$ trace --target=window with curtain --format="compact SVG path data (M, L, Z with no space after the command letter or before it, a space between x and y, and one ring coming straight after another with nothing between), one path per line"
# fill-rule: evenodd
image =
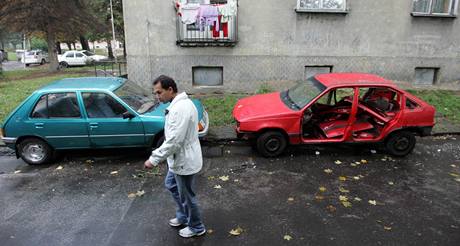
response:
M439 14L442 15L454 15L454 11L456 3L457 0L413 0L413 13L420 14L435 15Z

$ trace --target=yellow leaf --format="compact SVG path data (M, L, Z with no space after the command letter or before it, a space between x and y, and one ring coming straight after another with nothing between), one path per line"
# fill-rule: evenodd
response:
M343 163L339 160L336 160L335 163L337 165L339 165Z
M293 197L289 197L288 200L290 202L294 201L294 198Z
M387 183L390 185L394 185L394 182L390 181Z
M206 233L208 234L212 234L214 232L213 229L207 229Z
M458 179L455 179L455 181L460 182L460 178L456 178Z
M234 179L234 182L239 182L239 179Z
M350 207L353 205L348 201L342 201L342 205L345 207Z
M13 172L15 173L13 174L15 174L21 173L21 170L17 170Z
M349 164L353 167L354 167L358 166L354 163Z
M129 193L128 196L128 198L135 198L136 197L136 193Z
M220 176L219 179L223 181L224 181L224 182L229 180L229 176Z
M318 195L316 195L315 198L317 201L320 201L324 199L324 196Z
M347 180L345 176L340 176L339 179L341 181L346 181Z
M354 200L359 202L363 200L362 199L358 197L355 197Z
M378 204L377 203L375 200L369 200L369 202L368 200L369 204L374 205L374 206Z
M353 179L356 180L360 180L360 177L358 176L354 176Z
M215 185L214 188L217 189L221 189L223 187L220 185Z
M62 170L64 168L61 166L59 166L55 169L58 170Z
M234 236L239 236L244 230L242 228L238 227L236 229L232 229L229 233Z
M328 174L331 174L333 171L330 169L324 169L324 172Z
M208 176L208 180L214 180L216 178L213 176Z
M385 226L384 225L384 229L388 231L390 231L392 228L393 227Z
M343 195L340 195L339 198L340 201L348 201L348 197Z
M118 171L113 171L109 174L114 175L118 174Z
M339 191L343 193L349 193L350 191L342 187L339 187Z
M292 238L290 235L285 235L284 237L284 241L285 240L289 241L293 239Z
M321 192L325 192L327 189L325 187L321 186L320 188L319 186L319 191Z
M455 168L457 166L453 164L449 166L451 166L451 167Z
M356 165L360 165L362 163L360 161L356 161L355 163Z
M86 160L85 162L88 164L90 164L94 162L93 160Z
M362 164L367 164L369 162L367 160L363 159L361 161Z
M456 177L460 177L460 175L455 173L449 173L451 176Z

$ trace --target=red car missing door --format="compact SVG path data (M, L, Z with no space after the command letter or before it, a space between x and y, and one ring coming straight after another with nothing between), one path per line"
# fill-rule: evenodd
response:
M353 142L383 142L388 152L396 156L405 156L413 150L416 142L415 135L423 136L430 135L434 122L435 108L422 100L396 86L393 82L372 74L350 73L332 73L328 74L319 74L299 83L287 91L252 96L239 100L232 111L237 123L236 129L238 137L253 140L257 149L263 156L272 157L281 154L289 144L307 144Z

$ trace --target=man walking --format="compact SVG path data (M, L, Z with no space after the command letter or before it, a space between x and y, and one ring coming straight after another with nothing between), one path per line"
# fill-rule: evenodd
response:
M198 113L196 108L185 92L178 93L175 81L169 77L162 75L153 81L153 92L162 103L171 102L165 111L165 125L164 132L165 140L161 146L153 151L149 159L144 164L144 168L151 168L157 165L166 159L168 164L168 172L165 179L165 186L171 193L177 205L176 215L175 218L169 220L169 224L173 227L187 226L179 231L179 235L186 238L203 235L206 231L202 222L196 196L193 188L195 176L202 168L202 159L201 148L198 136Z

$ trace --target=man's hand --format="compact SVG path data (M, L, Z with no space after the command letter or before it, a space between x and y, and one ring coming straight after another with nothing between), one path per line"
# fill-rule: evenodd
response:
M152 169L155 165L156 166L158 165L155 163L150 162L150 160L146 160L148 161L145 161L144 166L144 168L148 169Z

